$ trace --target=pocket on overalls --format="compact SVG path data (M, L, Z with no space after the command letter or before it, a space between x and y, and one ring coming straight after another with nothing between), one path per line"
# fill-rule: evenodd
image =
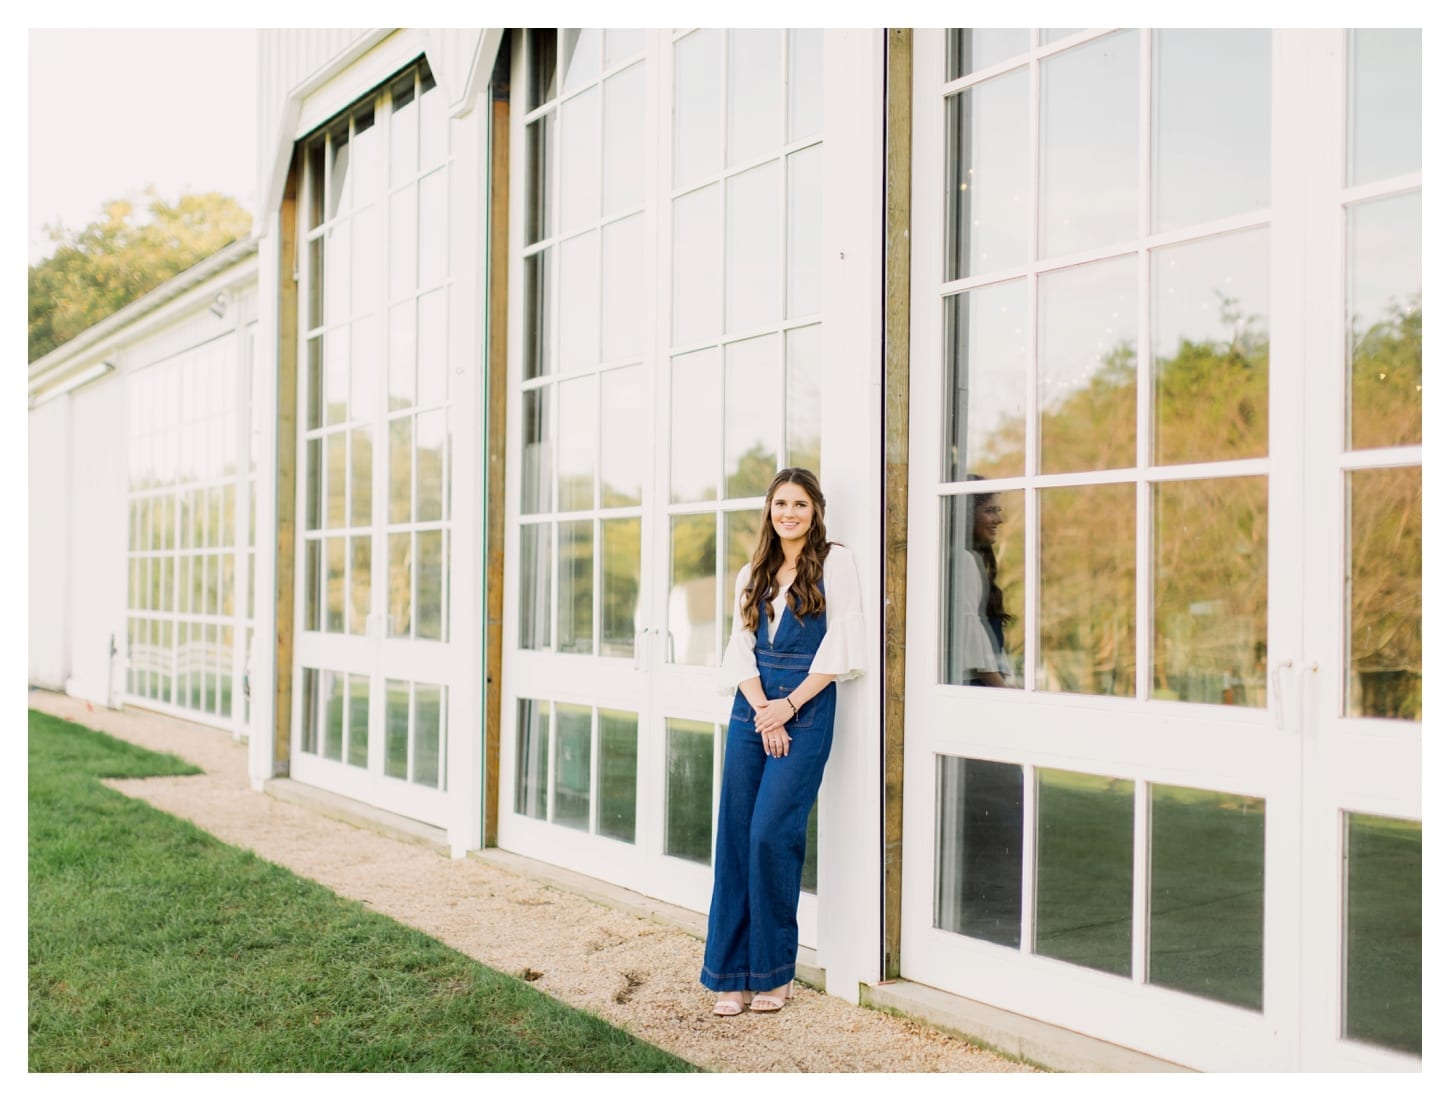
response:
M739 722L745 724L753 729L755 711L753 707L741 692L737 690L730 717L731 722Z

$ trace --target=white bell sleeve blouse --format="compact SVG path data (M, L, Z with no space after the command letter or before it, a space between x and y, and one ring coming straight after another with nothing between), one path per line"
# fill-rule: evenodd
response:
M834 676L839 683L865 673L867 655L865 627L860 583L854 556L848 548L838 544L832 546L824 562L823 581L826 599L827 629L808 672ZM733 628L723 657L719 686L721 693L733 693L741 683L759 675L755 659L755 634L744 628L742 621L742 601L751 571L748 562L738 574L735 587ZM779 621L784 607L781 595L775 623Z

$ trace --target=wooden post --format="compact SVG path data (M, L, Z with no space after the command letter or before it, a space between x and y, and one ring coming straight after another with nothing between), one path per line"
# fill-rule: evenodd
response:
M885 176L884 319L884 493L885 497L883 630L885 635L883 737L882 978L900 977L901 934L905 668L909 391L912 30L886 30L886 77L884 153Z
M277 402L275 499L277 518L274 699L273 776L284 777L290 774L291 697L293 664L296 557L297 392L299 300L297 274L300 161L294 152L280 208L278 266Z
M484 420L486 466L484 491L486 576L485 580L484 801L484 847L497 846L499 811L499 778L501 733L500 706L505 532L507 353L509 226L510 75L511 39L507 34L500 46L491 84L491 113L489 135L488 277L487 281L488 343L484 385Z

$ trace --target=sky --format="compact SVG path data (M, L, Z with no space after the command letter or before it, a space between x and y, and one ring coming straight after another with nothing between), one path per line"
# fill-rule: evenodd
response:
M139 198L147 185L155 185L163 198L173 201L182 193L217 190L236 199L255 215L258 200L256 30L86 29L28 30L28 258L33 263L51 251L43 226L59 221L74 231L101 217L104 203L118 197Z

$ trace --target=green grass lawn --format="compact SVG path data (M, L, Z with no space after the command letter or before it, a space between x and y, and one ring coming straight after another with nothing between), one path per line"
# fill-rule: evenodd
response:
M32 711L29 717L29 1069L33 1071L198 1071L679 1072L697 1068L600 1020L550 999L519 980L490 970L436 941L100 784L99 778L190 774L198 771L186 763Z

